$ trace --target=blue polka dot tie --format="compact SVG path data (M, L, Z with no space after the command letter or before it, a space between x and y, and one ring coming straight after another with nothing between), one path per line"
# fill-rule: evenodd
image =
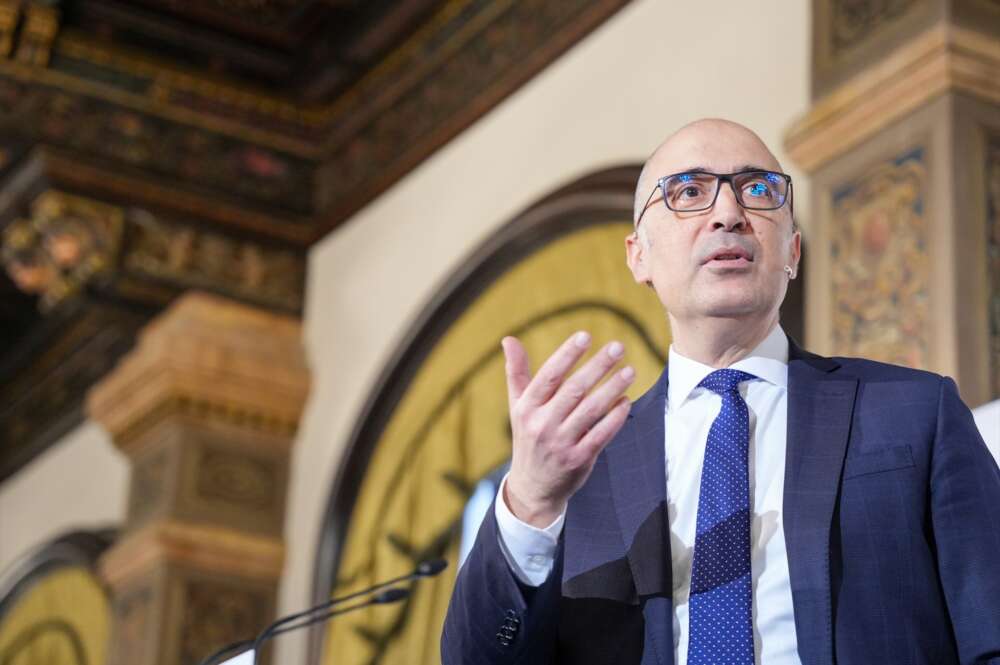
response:
M738 390L739 383L758 378L739 370L721 369L710 374L698 385L722 396L722 407L709 432L701 478L689 603L689 665L754 665L750 544L750 506L748 472L749 419L747 406Z

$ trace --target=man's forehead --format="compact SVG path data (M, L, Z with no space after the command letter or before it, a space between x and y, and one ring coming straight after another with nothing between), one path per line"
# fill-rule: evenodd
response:
M780 164L760 139L749 130L733 123L720 123L702 122L683 128L664 142L653 156L651 161L658 175L690 170L704 170L718 172L735 172L748 169L781 170Z

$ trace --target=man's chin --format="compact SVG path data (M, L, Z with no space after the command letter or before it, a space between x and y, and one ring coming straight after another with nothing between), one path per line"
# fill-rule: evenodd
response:
M744 319L758 315L765 315L767 310L759 300L751 295L744 297L729 297L722 299L717 299L703 303L702 312L704 316L715 318L729 318Z

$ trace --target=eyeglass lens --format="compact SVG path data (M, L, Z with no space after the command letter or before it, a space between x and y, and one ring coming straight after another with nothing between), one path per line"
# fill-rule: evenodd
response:
M704 173L685 173L672 176L663 181L662 188L665 203L673 211L695 211L709 208L714 203L720 183L720 178L714 174ZM784 204L788 191L788 181L778 173L761 171L752 171L733 175L729 178L738 202L747 209L768 210L779 208Z

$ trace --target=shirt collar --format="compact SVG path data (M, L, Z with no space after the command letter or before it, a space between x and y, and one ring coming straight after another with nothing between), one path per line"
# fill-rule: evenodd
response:
M776 325L762 342L745 357L729 367L744 371L779 387L787 388L789 345L788 339L780 325ZM685 357L675 351L672 344L668 355L668 405L675 408L680 406L698 386L715 368Z

